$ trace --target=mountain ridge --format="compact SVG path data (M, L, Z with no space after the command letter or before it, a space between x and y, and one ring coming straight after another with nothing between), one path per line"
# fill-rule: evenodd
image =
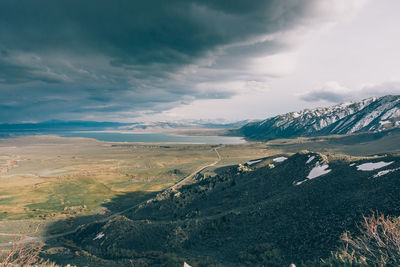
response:
M84 226L68 238L89 253L109 259L122 260L131 257L137 257L150 265L178 266L177 261L186 261L195 266L287 266L293 262L302 266L319 266L320 259L327 257L340 246L340 235L346 231L357 231L356 223L362 221L362 216L376 210L398 216L400 210L398 206L399 194L395 194L399 184L398 174L400 168L398 154L386 154L367 157L356 157L307 151L302 151L291 155L285 154L270 156L255 163L247 163L226 167L216 171L216 176L198 176L193 183L161 193L154 199L125 214L106 222L94 222ZM326 166L327 170L323 172L319 171L320 166ZM370 169L362 168L367 165L374 167Z
M358 102L350 102L331 106L312 109L305 109L299 112L291 112L284 114L271 117L261 121L249 123L238 129L232 130L228 133L244 136L247 140L262 141L266 141L274 139L304 137L338 134L351 134L365 132L376 132L400 127L400 96L390 95L379 97L374 97L368 98Z

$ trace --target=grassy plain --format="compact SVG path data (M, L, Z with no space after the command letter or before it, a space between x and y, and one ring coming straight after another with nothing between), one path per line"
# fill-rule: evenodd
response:
M173 184L194 171L200 166L215 161L216 155L210 145L123 144L98 142L90 139L48 137L31 137L0 141L0 164L2 168L0 188L0 219L22 219L50 217L62 215L71 215L101 212L108 212L100 209L102 204L110 201L116 196L130 192L140 192L141 195L159 190Z

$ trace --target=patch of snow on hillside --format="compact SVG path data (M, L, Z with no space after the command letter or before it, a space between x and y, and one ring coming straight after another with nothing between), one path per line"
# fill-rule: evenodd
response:
M353 166L357 163L352 163L348 166Z
M305 179L305 180L297 182L297 183L294 184L296 185L300 185L309 179Z
M309 158L306 162L306 164L308 164L314 160L315 158L315 156L313 156L309 157Z
M388 166L393 163L394 163L394 161L390 162L386 162L380 161L381 162L371 163L373 162L367 163L365 163L357 166L357 169L360 171L370 171L382 168Z
M385 175L389 173L394 172L398 170L400 170L400 168L394 168L396 169L392 169L380 171L378 173L373 176L373 178L377 178L381 176Z
M327 164L321 166L319 162L318 161L313 169L312 169L307 177L307 179L312 179L321 176L330 172L329 165Z
M309 180L313 179L326 174L330 172L329 166L328 164L320 165L320 164L318 161L315 165L315 166L310 172L306 178L306 179L303 180L295 183L296 186L300 185L305 182Z
M260 162L263 160L259 159L261 160L254 160L247 162L247 166L248 164L249 166Z
M288 159L287 158L287 157L278 157L273 159L274 162L279 162L277 163L282 162Z
M104 237L104 233L103 232L99 232L101 233L98 233L96 237L92 239L95 240L100 239Z

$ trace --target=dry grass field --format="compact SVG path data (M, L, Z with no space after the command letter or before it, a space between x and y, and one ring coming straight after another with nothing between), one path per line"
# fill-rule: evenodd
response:
M190 145L128 144L104 143L89 139L77 138L62 138L47 136L0 140L0 166L2 166L0 189L0 219L22 219L68 215L84 214L98 212L102 204L110 200L115 196L129 192L154 192L173 184L194 171L200 166L215 161L216 155L211 145Z
M108 212L103 204L111 202L114 197L131 193L134 198L143 196L149 193L159 191L177 182L201 167L215 161L217 156L214 150L215 145L179 144L108 143L82 138L62 138L51 136L39 136L0 140L0 164L1 168L0 179L0 219L5 220L32 219L47 219L59 216L74 216ZM271 151L263 145L257 144L244 144L242 145L223 145L218 148L223 159L214 168L245 162L251 159L270 155Z

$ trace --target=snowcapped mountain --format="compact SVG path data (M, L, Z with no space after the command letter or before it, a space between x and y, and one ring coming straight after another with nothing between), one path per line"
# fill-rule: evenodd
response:
M306 109L300 112L292 112L285 114L272 117L262 121L249 123L237 130L236 132L251 140L268 140L280 138L289 138L305 136L312 136L336 134L348 134L364 132L374 132L400 127L400 96L395 96L389 95L378 98L370 98L357 102L353 102L341 104L323 108L310 109Z
M195 121L166 121L144 122L139 122L125 126L119 127L119 130L127 130L137 132L175 132L179 130L214 129L218 130L219 129L223 130L225 129L241 127L245 125L250 121L246 120L245 121L229 122L207 121L202 120Z

